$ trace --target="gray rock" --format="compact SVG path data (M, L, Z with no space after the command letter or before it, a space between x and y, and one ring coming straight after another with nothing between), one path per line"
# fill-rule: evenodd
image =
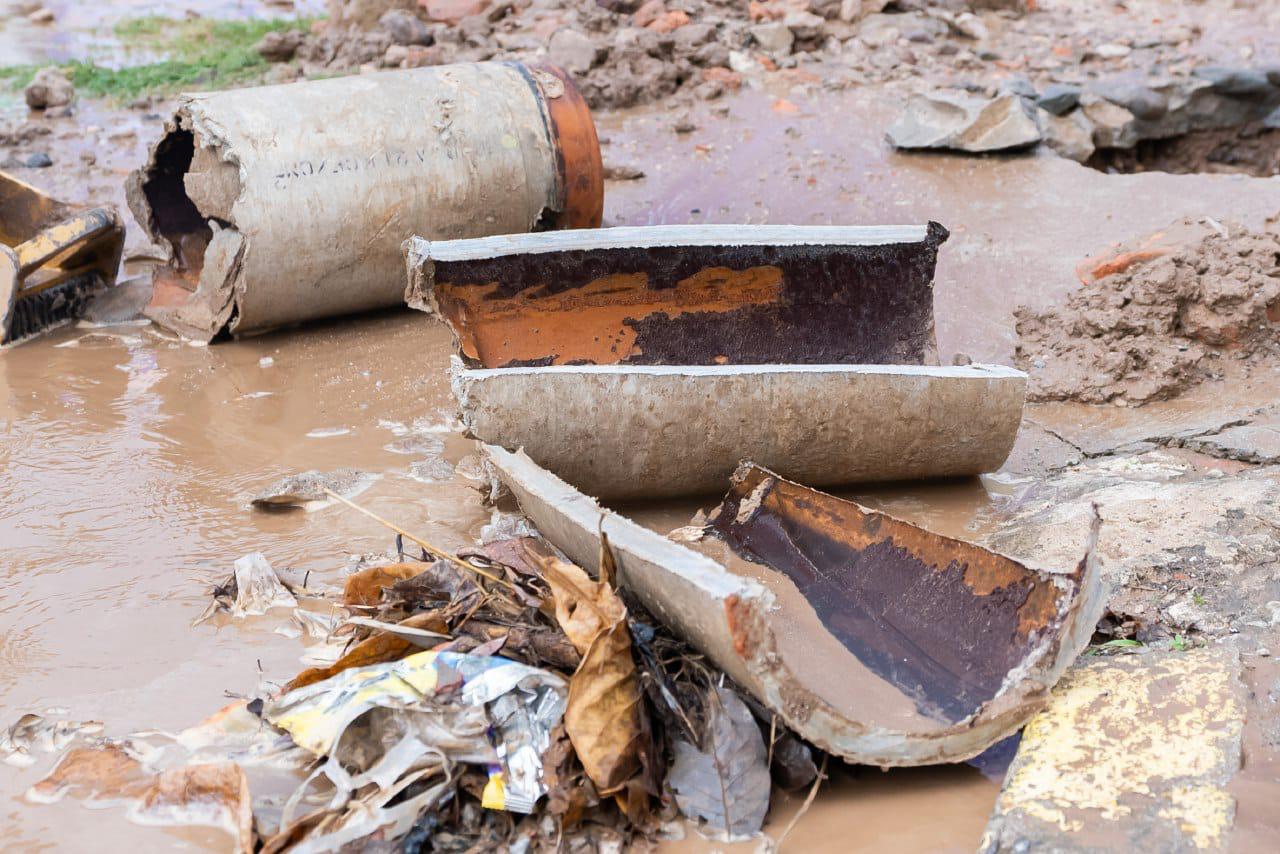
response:
M757 44L767 53L778 55L789 55L792 50L795 38L791 30L783 23L779 21L771 21L752 26L748 29Z
M1158 92L1139 83L1121 79L1110 79L1095 82L1090 88L1105 99L1126 109L1139 119L1150 121L1156 120L1167 114L1169 106L1168 100Z
M384 13L378 21L378 26L390 36L395 44L402 45L420 45L427 46L433 43L434 39L433 32L426 22L405 9L391 9Z
M1025 76L1019 75L1001 82L999 89L1000 93L1014 94L1025 98L1036 99L1038 94L1033 83Z
M1263 119L1263 126L1270 129L1280 129L1280 108L1277 108Z
M1247 424L1229 428L1214 434L1196 437L1183 442L1184 446L1214 456L1260 464L1274 464L1280 461L1280 417L1274 417L1273 420Z
M1081 87L1069 84L1055 83L1047 86L1044 92L1037 100L1037 106L1056 116L1062 116L1077 107L1082 91Z
M1034 115L1020 96L1008 94L991 99L948 93L927 94L910 97L902 115L887 131L889 143L900 149L950 149L976 153L1017 149L1033 145L1041 140L1041 132Z
M548 54L552 62L572 72L585 72L592 68L600 51L589 37L579 31L562 27L553 34L548 45Z
M989 32L986 26L978 16L970 12L965 12L956 16L952 25L958 34L977 41L985 41L989 36Z
M716 29L714 25L700 22L692 22L675 30L672 34L674 44L678 52L683 53L693 52L698 48L711 43L715 38Z
M1265 96L1271 93L1272 85L1267 71L1248 69L1236 69L1214 66L1195 69L1192 73L1196 77L1209 81L1216 92L1237 97L1254 97Z
M1040 111L1040 120L1045 142L1053 151L1063 157L1082 163L1088 160L1096 150L1093 141L1093 127L1082 111L1073 111L1061 116L1055 115L1045 110Z
M46 168L53 166L53 161L47 153L41 152L37 152L30 155L26 160L24 164L26 168Z
M1135 117L1130 111L1098 95L1088 92L1081 96L1080 107L1086 117L1092 124L1094 129L1093 138L1094 144L1100 148L1132 148L1140 138L1135 126Z
M256 52L268 62L287 62L292 59L303 43L304 37L302 33L296 30L268 31L255 46Z
M52 65L39 70L24 91L25 100L29 108L37 110L66 106L73 100L75 92L73 85L62 70Z
M821 34L825 19L818 15L803 11L794 11L786 14L782 23L791 31L796 40L810 41L816 38Z

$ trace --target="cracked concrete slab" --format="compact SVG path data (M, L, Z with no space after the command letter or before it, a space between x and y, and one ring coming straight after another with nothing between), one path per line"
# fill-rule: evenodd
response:
M1048 707L1028 724L979 849L986 854L1033 851L1092 852L1127 850L1178 852L1226 850L1237 803L1227 787L1240 770L1246 699L1239 655L1234 649L1209 649L1089 659L1068 673L1054 691Z

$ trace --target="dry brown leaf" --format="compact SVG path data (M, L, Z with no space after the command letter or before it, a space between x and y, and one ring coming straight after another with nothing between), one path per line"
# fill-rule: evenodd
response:
M397 582L410 578L424 571L426 567L420 563L402 563L366 568L348 577L345 583L343 598L344 606L375 606L381 602L383 589L391 586Z
M236 835L238 851L253 852L255 838L248 781L242 769L236 763L212 763L174 768L162 772L144 796L138 810L139 818L159 823L192 824L224 827Z
M351 667L357 667L397 660L422 649L409 641L386 632L379 632L357 644L331 665L305 669L285 686L285 693L329 678ZM447 633L448 626L440 615L434 611L415 615L397 624L405 627Z
M539 567L552 592L555 603L556 618L562 630L580 653L585 656L594 639L607 628L625 620L626 613L625 606L608 585L593 580L578 566L552 557L538 558Z
M31 799L43 802L52 802L66 795L92 800L102 797L114 799L140 797L152 783L154 775L146 771L140 762L119 745L105 745L100 747L80 747L69 750L47 777L36 783L30 790Z
M583 661L571 679L564 724L585 771L602 795L617 791L639 771L642 728L639 685L626 618L626 607L607 583L594 581L579 567L554 558L540 558L538 564L553 593L557 618L563 631L583 655Z

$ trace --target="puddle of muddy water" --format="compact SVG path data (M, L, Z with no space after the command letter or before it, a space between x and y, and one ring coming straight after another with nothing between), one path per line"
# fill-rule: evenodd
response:
M0 720L7 724L26 711L61 706L72 717L105 721L110 733L191 725L225 704L224 691L250 692L261 678L286 680L301 668L302 643L273 633L289 619L283 611L229 625L190 627L207 603L209 582L228 575L235 557L261 550L276 566L311 572L316 581L337 582L351 552L381 552L391 544L386 530L339 505L308 513L263 514L248 510L249 495L281 476L308 469L356 468L382 476L360 498L362 504L451 550L473 542L490 516L463 475L427 486L411 478L410 466L421 457L405 453L403 439L418 433L443 439L443 458L455 464L471 453L471 443L444 431L454 420L444 369L450 345L448 332L413 315L399 314L206 348L189 347L138 328L93 331L67 329L4 353L0 366L0 572L6 589L0 613ZM36 808L14 800L48 768L48 761L29 770L2 769L0 787L10 844L72 843L80 828L119 826L118 817L68 804ZM307 439L312 430L345 427L346 434Z

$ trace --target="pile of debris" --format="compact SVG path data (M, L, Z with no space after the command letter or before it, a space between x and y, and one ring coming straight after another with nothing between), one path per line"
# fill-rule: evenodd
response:
M951 38L970 43L987 33L986 27L970 7L1018 14L1026 8L1022 0L943 4L903 4L880 0L768 0L746 3L735 0L603 0L581 3L545 0L424 0L418 4L393 0L331 0L329 20L311 35L270 36L258 50L275 63L296 60L299 75L323 68L381 67L401 68L506 58L527 59L542 54L573 73L592 107L623 107L667 97L682 87L707 100L743 85L743 75L792 68L805 59L816 61L846 53L865 61L865 54L909 38L916 49ZM869 63L866 70L878 76L893 73L895 61ZM928 9L911 15L885 14L918 5ZM860 38L860 21L867 26L866 38ZM917 18L925 20L924 27L910 25Z
M1274 359L1278 354L1276 328L1280 321L1280 236L1211 222L1199 236L1180 246L1157 241L1119 252L1085 274L1082 288L1069 296L1065 305L1038 311L1023 307L1015 313L1019 340L1015 358L1030 374L1030 400L1071 400L1089 403L1139 404L1172 397L1221 372L1224 360Z

